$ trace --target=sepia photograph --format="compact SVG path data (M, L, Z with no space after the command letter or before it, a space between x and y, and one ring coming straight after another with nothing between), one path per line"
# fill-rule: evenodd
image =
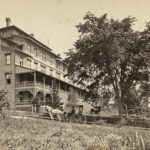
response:
M150 0L0 0L0 150L150 150Z

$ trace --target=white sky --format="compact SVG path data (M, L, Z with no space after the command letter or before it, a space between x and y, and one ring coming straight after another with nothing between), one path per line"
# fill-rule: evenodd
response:
M93 13L97 16L100 16L107 13L109 18L112 17L116 19L122 19L128 16L136 17L137 21L134 27L137 30L143 30L145 26L145 22L150 21L150 0L0 0L0 27L5 27L5 18L10 17L12 21L10 25L15 25L23 30L29 34L34 32L35 38L39 40L53 49L53 52L57 54L60 53L62 57L64 57L63 53L69 49L73 47L73 43L77 40L78 36L77 30L75 27L78 23L82 21L83 16L85 15L87 11L91 11Z

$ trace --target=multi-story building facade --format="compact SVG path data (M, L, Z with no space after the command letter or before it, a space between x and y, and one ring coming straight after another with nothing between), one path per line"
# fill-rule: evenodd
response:
M59 89L59 94L62 102L67 103L68 96L69 92L69 88L71 87L77 95L78 99L83 97L83 91L76 85L72 83L68 78L64 76L67 72L67 68L65 64L61 61L59 56L52 52L52 49L48 47L39 41L35 39L33 35L29 35L17 27L15 26L10 26L10 20L8 17L6 20L6 27L0 29L0 90L3 89L8 92L8 99L13 109L14 108L25 106L32 106L32 102L36 96L38 94L42 96L44 100L51 97L54 81L58 85Z

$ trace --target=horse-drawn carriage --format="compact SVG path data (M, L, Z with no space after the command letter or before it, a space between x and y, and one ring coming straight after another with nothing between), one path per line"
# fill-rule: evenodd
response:
M89 118L95 117L94 114L98 114L100 110L99 108L95 109L96 108L90 105L91 107L87 106L89 105L84 105L84 103L66 103L63 108L63 110L58 109L54 109L51 107L47 105L45 107L44 105L41 107L42 109L43 110L49 115L50 119L55 120L71 122L76 122L80 123L85 122L87 121L87 117L91 117Z
M62 121L63 117L63 111L59 109L54 109L50 106L46 105L42 105L41 108L41 110L40 111L44 114L49 114L47 115L51 118L49 119L56 120Z
M55 119L62 121L67 121L78 122L82 122L83 119L84 121L83 116L83 105L75 104L66 104L63 110L63 111L58 109L54 109L51 107L47 105L45 105L41 106L41 110L43 113L47 113L52 120Z
M82 122L83 120L83 105L70 103L71 104L66 104L64 111L65 119L67 121L78 122Z

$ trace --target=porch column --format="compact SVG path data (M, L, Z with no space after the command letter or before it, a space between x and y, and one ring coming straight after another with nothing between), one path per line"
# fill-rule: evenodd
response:
M79 96L81 99L81 90L79 90Z
M36 97L36 72L34 70L34 97Z
M60 80L58 83L59 90L60 92Z
M45 77L44 75L43 80L44 86L43 95L44 105L45 103Z
M52 87L53 89L54 82L52 78Z
M84 100L85 98L85 90L84 92Z
M34 70L34 90L33 101L36 97L36 72ZM36 113L36 108L33 104L32 108L32 112L35 111Z
M36 90L36 72L34 70L34 87Z
M75 86L74 88L74 92L76 97L77 97L77 94Z
M65 92L67 92L66 89L66 84L64 82L65 88Z

